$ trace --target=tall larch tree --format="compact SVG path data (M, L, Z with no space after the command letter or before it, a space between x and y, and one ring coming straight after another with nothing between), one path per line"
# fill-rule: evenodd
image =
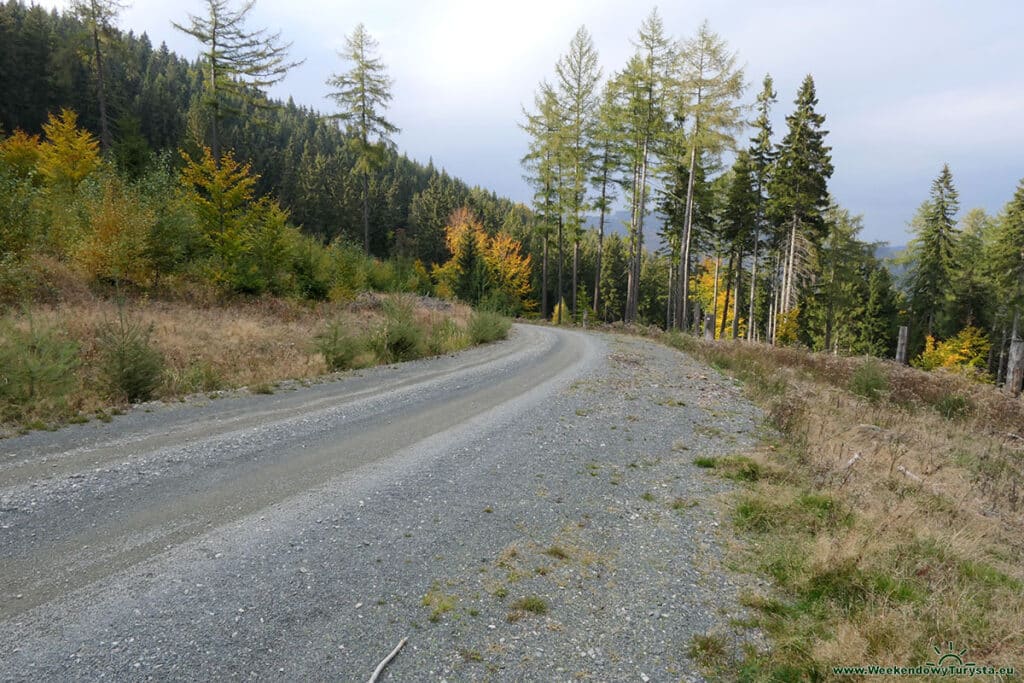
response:
M623 128L624 150L628 165L627 186L630 200L629 253L629 264L624 318L626 322L635 322L637 318L643 246L643 229L651 181L655 174L654 162L665 145L667 92L675 59L674 45L665 32L662 19L655 8L641 24L636 42L637 51L617 79L623 110L620 120Z
M103 40L113 28L118 15L127 5L116 0L75 0L72 5L72 10L83 23L90 35L94 73L96 81L97 97L100 120L100 144L104 153L108 153L112 145L112 137L110 128L104 66Z
M680 260L678 281L681 292L676 302L676 325L681 329L687 327L691 244L693 224L693 179L698 154L704 152L714 155L734 145L734 136L744 125L743 108L739 100L745 88L743 68L736 66L736 56L705 20L694 37L686 41L678 53L679 62L676 95L678 99L677 107L685 124L680 130L684 137L689 161L689 180L686 196L686 210L680 244L682 251Z
M595 157L594 172L591 181L595 194L593 206L598 212L598 228L595 261L595 272L593 296L593 309L595 316L599 316L601 309L601 288L606 218L617 196L615 179L622 164L620 130L617 118L620 111L616 97L616 90L610 82L603 88L598 111L598 118L595 134Z
M220 122L226 117L236 115L244 104L265 104L264 90L283 79L289 70L302 62L289 61L288 52L292 43L281 43L280 32L270 33L263 29L251 31L244 26L256 0L246 0L236 10L228 0L206 0L206 15L189 15L188 25L173 23L175 28L195 38L205 47L202 53L205 92L203 103L211 112L210 144L214 158L219 160L221 156Z
M955 331L944 324L947 302L950 298L955 262L954 258L958 236L956 217L959 207L959 199L948 164L944 164L939 176L932 183L929 199L922 204L911 224L911 229L915 236L908 249L910 264L908 275L909 302L913 318L923 324L925 334L931 336L938 332L945 336Z
M563 130L563 119L561 109L555 89L548 82L542 82L534 98L534 111L524 110L525 122L520 125L530 138L528 153L520 160L526 172L525 178L534 188L533 204L538 216L536 227L542 242L541 275L541 315L546 318L549 312L548 294L549 242L555 225L560 224L559 189L562 178L560 173L561 165ZM561 283L559 279L559 297L561 294Z
M813 77L807 74L795 100L796 110L786 118L788 131L777 148L777 158L769 188L770 201L769 210L775 224L787 233L781 291L778 307L781 316L789 316L798 304L798 285L797 271L813 245L819 243L828 230L824 215L829 205L827 183L833 172L830 149L823 141L828 132L822 128L826 117L814 110L818 103ZM777 324L773 340L777 337L778 328Z
M564 119L564 179L561 185L562 192L561 203L565 216L565 226L572 240L573 248L571 309L573 315L577 315L577 304L580 245L585 211L590 208L586 198L590 177L595 164L595 146L599 84L602 72L598 64L598 53L586 28L581 25L571 41L568 52L560 58L556 65L557 90Z
M351 66L347 71L332 76L326 83L333 89L329 94L339 107L339 111L331 117L345 125L352 135L356 148L357 160L353 171L360 178L364 252L370 254L369 215L370 179L383 162L385 150L393 148L392 136L400 130L385 118L385 111L392 98L391 89L392 83L382 59L376 55L378 45L361 22L346 39L346 47L338 55Z

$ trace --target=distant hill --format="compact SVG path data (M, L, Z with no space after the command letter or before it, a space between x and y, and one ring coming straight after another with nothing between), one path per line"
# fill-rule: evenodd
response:
M890 273L897 282L901 281L905 276L907 269L905 265L896 263L895 259L899 258L907 250L907 245L891 245L885 244L876 248L875 255L886 266Z
M649 250L656 250L662 248L663 243L658 234L662 229L664 224L664 218L655 212L647 216L644 221L644 246ZM605 216L605 235L614 233L624 237L628 234L628 226L630 222L630 212L626 210L617 210ZM598 215L585 217L585 228L592 228L596 230L598 226Z

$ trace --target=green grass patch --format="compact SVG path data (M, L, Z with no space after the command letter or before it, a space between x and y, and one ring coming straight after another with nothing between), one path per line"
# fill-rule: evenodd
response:
M513 608L525 612L537 615L547 614L549 611L549 603L543 598L536 595L529 595L516 600L512 605Z

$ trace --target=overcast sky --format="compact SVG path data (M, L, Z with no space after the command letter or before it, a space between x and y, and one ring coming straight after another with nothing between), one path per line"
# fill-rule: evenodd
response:
M964 211L977 205L995 214L1010 198L1024 171L1024 3L1017 0L868 0L828 2L824 0L692 0L659 5L668 32L676 38L688 38L705 18L738 54L749 84L745 99L752 102L765 72L773 75L779 95L774 117L777 137L782 137L798 84L808 72L814 76L836 168L829 188L842 206L865 217L863 238L900 244L906 241L906 226L944 162L950 164ZM280 29L295 58L307 60L271 93L326 112L331 109L324 81L344 66L335 53L360 21L380 43L380 53L395 83L390 119L403 130L396 140L400 150L425 163L428 158L457 176L523 202L531 198L519 165L527 141L517 125L540 80L549 77L578 26L586 24L600 53L605 75L621 68L632 51L631 40L651 7L614 0L519 0L497 3L487 0L257 1L249 27ZM171 28L171 20L185 23L188 13L202 13L201 1L137 0L120 18L120 27L142 33L191 59L200 51L197 42ZM64 7L66 1L50 0L43 5Z

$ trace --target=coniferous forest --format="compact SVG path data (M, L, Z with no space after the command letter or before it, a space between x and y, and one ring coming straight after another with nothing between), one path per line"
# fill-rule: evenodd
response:
M829 352L894 357L899 326L909 328L909 361L923 368L954 367L1000 383L1024 362L1020 315L1024 297L1024 184L998 216L959 206L954 171L936 159L936 179L909 223L914 239L894 263L878 258L878 245L861 240L862 219L837 203L828 190L833 168L825 105L818 101L813 75L807 75L796 93L778 93L771 76L745 73L738 55L706 22L685 36L670 36L656 10L641 22L634 38L635 53L618 71L603 73L597 47L582 26L518 117L529 141L520 163L535 192L529 208L402 155L391 140L402 124L387 117L391 83L381 49L361 25L348 38L338 74L324 74L326 92L338 105L328 113L267 99L264 92L293 66L285 37L247 24L247 11L222 0L208 0L204 16L183 17L176 27L197 39L197 54L181 57L118 25L118 3L94 0L60 13L10 0L0 7L0 300L14 306L46 291L56 262L93 282L157 294L200 281L229 296L264 294L316 300L345 299L364 289L418 291L545 319L636 323ZM610 217L623 207L629 216L623 233ZM773 114L785 113L784 128L773 130ZM649 226L656 219L662 227L654 244Z

